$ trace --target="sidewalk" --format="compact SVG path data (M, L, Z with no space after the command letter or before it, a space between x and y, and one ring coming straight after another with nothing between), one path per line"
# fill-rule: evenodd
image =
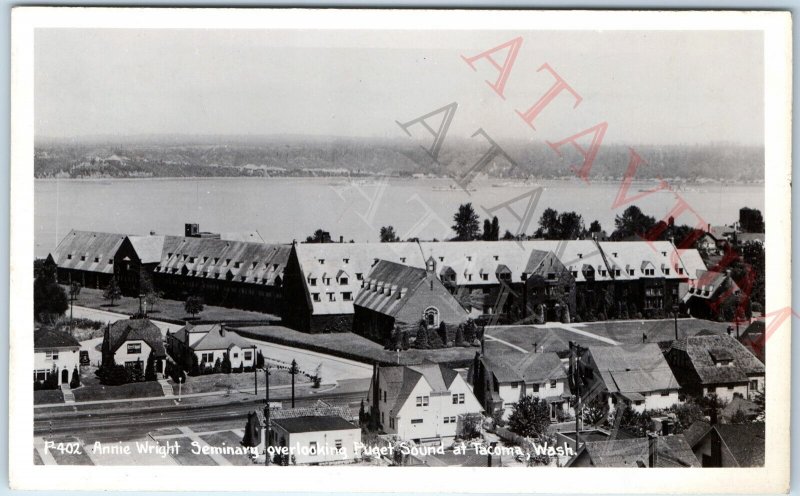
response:
M57 403L41 404L33 406L35 410L40 409L70 406L75 407L85 405L98 405L137 402L176 402L178 399L217 396L229 396L236 393L249 394L255 394L255 388L247 388L228 391L224 390L197 393L183 394L179 397L176 395L172 396L158 397L123 398L110 400L97 400L69 403ZM339 386L335 384L323 384L317 389L317 393L332 391ZM287 385L271 386L269 391L276 391L291 389L291 384ZM314 389L305 383L303 386L295 386L297 391L307 389ZM259 392L263 392L264 388L259 388Z

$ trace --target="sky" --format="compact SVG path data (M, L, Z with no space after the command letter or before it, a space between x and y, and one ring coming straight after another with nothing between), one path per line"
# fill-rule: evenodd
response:
M406 122L453 102L459 103L448 134L469 138L479 127L496 139L561 140L603 122L609 123L604 142L630 144L721 144L764 145L763 36L757 31L461 31L297 30L37 29L35 36L35 133L38 138L150 135L295 135L398 138L406 137L396 122ZM470 57L519 36L524 39L501 98L484 81L495 81L499 73L485 60L476 61L474 71L460 56ZM534 130L515 113L530 108L555 83L552 75L539 67L546 63L582 96L579 106L567 93L560 93L537 117ZM494 55L502 63L505 52Z

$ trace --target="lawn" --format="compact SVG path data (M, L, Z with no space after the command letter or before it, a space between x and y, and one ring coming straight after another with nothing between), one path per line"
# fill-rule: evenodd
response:
M116 386L108 386L102 385L94 374L96 367L82 367L82 371L81 378L82 386L73 390L76 402L100 400L125 399L144 397L163 397L163 391L158 383L154 381L148 382L132 383Z
M306 349L358 361L370 363L377 361L384 364L396 364L398 360L397 352L386 350L381 345L359 335L352 333L312 334L300 332L281 326L258 326L256 327L239 327L240 334L254 339ZM450 364L454 366L465 366L473 357L478 348L472 347L453 347L440 349L426 350L411 349L399 352L399 360L401 364L418 364L427 359L435 362Z
M222 373L197 376L187 376L186 382L181 386L182 390L182 394L201 393L215 391L226 391L230 388L233 392L243 389L252 389L254 386L254 373L243 373L226 374ZM270 387L291 384L291 376L287 371L281 370L272 370L270 376ZM263 390L266 384L266 380L263 371L257 374L259 390ZM310 381L304 374L297 374L295 377L295 385L307 383ZM178 384L172 384L176 395L178 392Z
M556 327L531 326L495 326L486 328L487 346L491 343L493 348L504 345L496 341L492 343L491 338L497 338L529 351L533 349L534 343L547 352L563 352L569 349L569 341L573 341L582 346L611 346L611 343ZM572 324L577 330L624 344L642 343L643 333L647 335L647 341L653 343L673 340L675 335L675 322L671 319L664 320L618 321ZM693 319L678 319L678 333L680 337L696 334L700 331L706 329L723 334L729 324Z
M63 394L59 388L55 390L42 390L34 391L34 405L47 404L60 403L64 402Z
M96 309L127 314L132 314L139 311L139 299L127 296L116 300L111 307L110 301L103 298L103 290L83 288L74 303L76 305ZM257 321L272 320L279 320L279 318L271 314L237 309L206 305L201 313L197 315L197 319L216 321L235 320L253 320ZM192 316L187 314L184 309L184 301L160 299L154 310L148 311L148 315L154 319L192 320Z
M242 446L241 441L241 437L232 431L225 431L204 435L199 436L210 446L215 447L223 447L227 446L238 447ZM241 466L255 466L247 455L241 455L222 453L221 455L234 465Z

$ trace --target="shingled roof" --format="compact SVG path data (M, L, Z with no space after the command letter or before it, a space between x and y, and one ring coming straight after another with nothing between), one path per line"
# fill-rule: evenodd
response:
M481 358L485 367L493 373L499 382L504 383L510 382L543 383L552 379L561 379L566 377L566 372L562 363L557 354L553 352L543 353L507 354L497 358L485 356Z
M80 344L71 334L51 329L39 329L34 332L34 350L45 349L57 349L80 348Z
M660 349L659 345L655 343L642 344L624 345L609 347L590 347L590 353L609 392L634 393L654 392L680 388Z
M635 438L631 439L619 439L604 441L586 442L584 448L591 460L591 465L597 467L647 467L649 463L649 440L645 438ZM700 464L686 440L682 435L673 435L657 437L657 458L656 467L661 468L700 467Z
M56 248L50 255L55 263L61 268L109 274L113 274L113 258L125 238L124 234L71 230L61 241Z
M456 371L442 365L430 362L426 362L420 365L381 367L379 371L380 376L385 382L387 386L387 403L392 411L397 412L402 408L411 393L422 378L430 385L432 392L444 393L448 391L453 382L458 375Z
M159 328L148 319L126 319L119 320L110 325L107 336L108 342L103 344L111 353L115 353L124 343L128 341L139 340L144 341L152 350L156 358L162 357L166 357L162 334Z
M734 382L746 382L750 376L765 374L765 367L751 352L734 338L727 335L696 335L689 337L685 337L673 343L671 348L685 351L699 378L701 384L726 384ZM719 359L730 360L730 365L718 366L714 359L715 355Z
M242 349L248 348L252 348L254 345L235 332L225 328L224 324L214 323L216 324L187 324L173 334L172 337L180 342L185 342L185 337L187 332L194 334L198 333L203 335L200 339L194 342L190 347L195 351L212 350L226 350L235 345Z
M375 291L368 290L359 292L354 304L375 311L391 316L396 316L408 300L409 295L420 285L427 282L429 275L425 269L413 267L383 260L379 260L364 280L364 287ZM441 284L437 279L435 284ZM429 277L436 279L433 275Z
M339 416L315 416L305 416L286 418L272 419L273 423L290 433L300 433L329 431L359 429L358 427L343 418Z

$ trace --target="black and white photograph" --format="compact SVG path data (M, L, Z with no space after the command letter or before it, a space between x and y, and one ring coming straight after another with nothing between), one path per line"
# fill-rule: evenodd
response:
M782 12L581 12L16 8L12 36L11 473L19 488L173 489L254 490L247 482L274 478L283 489L429 491L460 473L450 491L590 490L650 492L658 487L683 492L785 491L788 487L791 293L790 124L791 17ZM335 473L347 482L297 480Z

